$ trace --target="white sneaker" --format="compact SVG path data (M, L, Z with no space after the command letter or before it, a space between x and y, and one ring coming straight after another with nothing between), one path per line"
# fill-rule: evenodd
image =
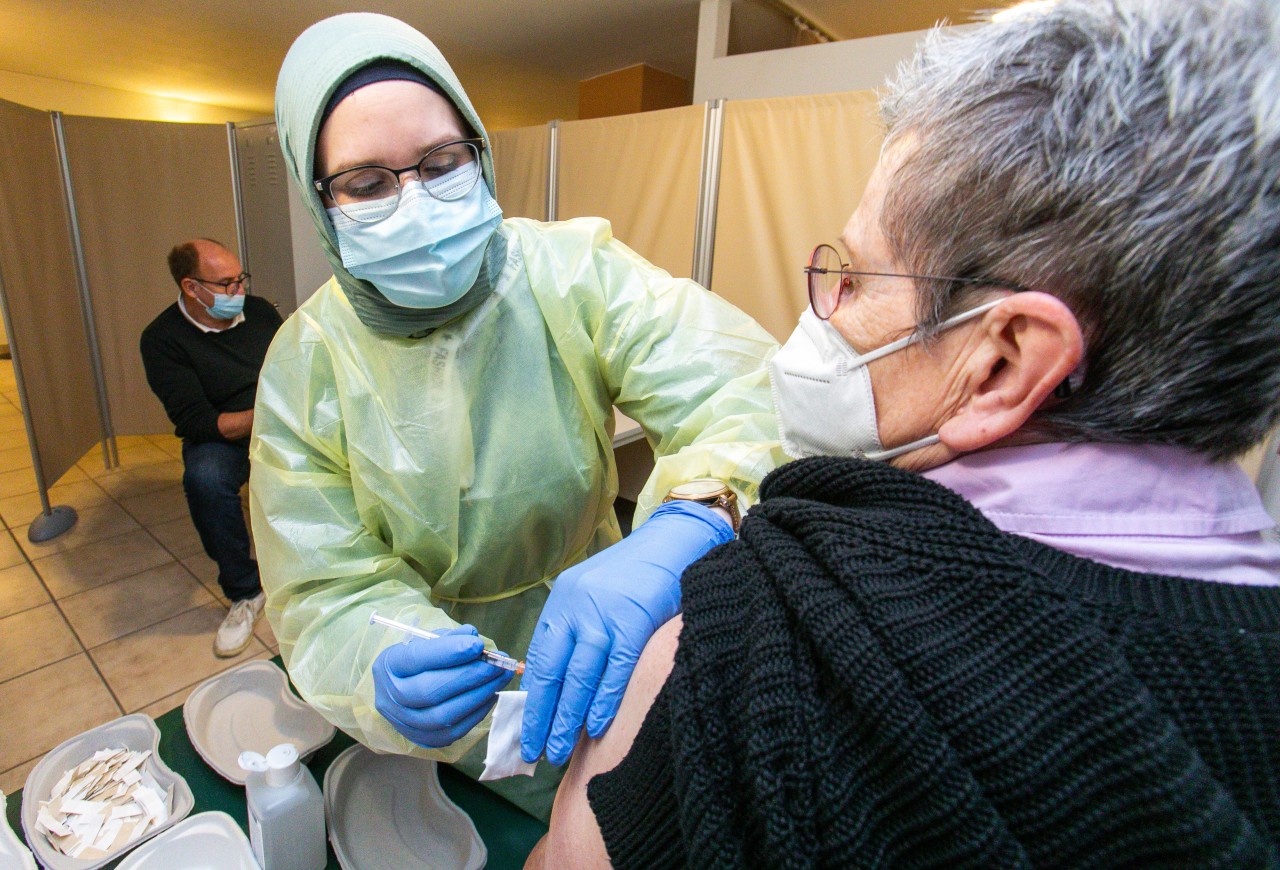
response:
M245 650L252 640L254 627L265 605L265 593L260 592L255 597L234 602L218 630L214 640L214 653L220 657L233 657Z

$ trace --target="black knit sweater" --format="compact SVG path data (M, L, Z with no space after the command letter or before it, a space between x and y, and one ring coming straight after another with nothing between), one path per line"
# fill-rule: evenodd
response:
M258 378L269 346L281 324L281 318L272 304L261 297L245 296L245 322L224 331L205 333L186 319L175 301L145 328L140 338L140 349L149 385L163 404L179 438L194 443L225 440L216 424L220 413L245 411L254 407Z
M763 867L1276 866L1280 827L1280 590L1132 573L1083 560L998 530L958 495L917 475L858 460L814 459L789 464L770 475L738 541L717 549L685 572L683 630L672 673L623 763L589 782L588 796L612 859L618 867Z

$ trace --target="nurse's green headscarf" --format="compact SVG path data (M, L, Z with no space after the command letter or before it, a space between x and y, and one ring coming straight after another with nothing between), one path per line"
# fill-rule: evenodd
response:
M417 337L473 308L487 297L505 260L505 240L495 232L475 286L451 305L435 309L412 309L392 304L371 283L354 277L343 267L333 227L313 183L315 146L323 115L332 94L353 73L379 60L397 60L420 71L435 84L479 137L487 137L481 121L448 63L430 40L406 24L391 17L366 12L337 15L312 25L296 39L283 62L277 83L275 103L277 130L288 171L298 188L319 233L321 245L339 283L363 324L379 332L405 337ZM491 156L487 147L481 155L483 177L492 194L497 195Z

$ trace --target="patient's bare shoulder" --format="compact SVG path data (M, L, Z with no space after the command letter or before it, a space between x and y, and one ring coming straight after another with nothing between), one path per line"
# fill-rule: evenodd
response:
M558 790L551 818L549 831L528 859L525 869L572 867L576 868L609 867L610 863L594 816L587 801L586 787L593 776L613 769L627 754L642 723L671 670L682 624L681 616L677 616L659 629L648 642L631 677L617 716L608 731L598 739L582 739L575 750L568 770Z

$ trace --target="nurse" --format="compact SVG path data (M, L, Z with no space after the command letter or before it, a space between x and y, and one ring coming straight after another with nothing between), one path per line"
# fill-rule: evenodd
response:
M636 659L651 634L680 610L679 576L687 564L735 533L736 507L755 500L759 480L785 457L779 449L764 361L776 344L746 315L687 280L674 279L612 238L607 221L589 218L553 224L501 217L486 131L450 67L429 40L400 21L375 14L345 14L319 22L300 35L284 61L277 87L276 118L286 166L309 211L335 275L285 323L269 353L260 378L252 450L252 520L270 618L291 677L304 697L329 720L376 750L437 758L478 773L493 699L511 676L479 657L485 647L527 660L523 755L563 763L583 729L598 736L612 719ZM637 530L622 542L612 505L618 487L611 442L614 404L641 424L656 453L656 469L640 498ZM500 781L498 791L545 818L559 772L540 764L538 777ZM447 635L409 642L368 620L375 613Z

